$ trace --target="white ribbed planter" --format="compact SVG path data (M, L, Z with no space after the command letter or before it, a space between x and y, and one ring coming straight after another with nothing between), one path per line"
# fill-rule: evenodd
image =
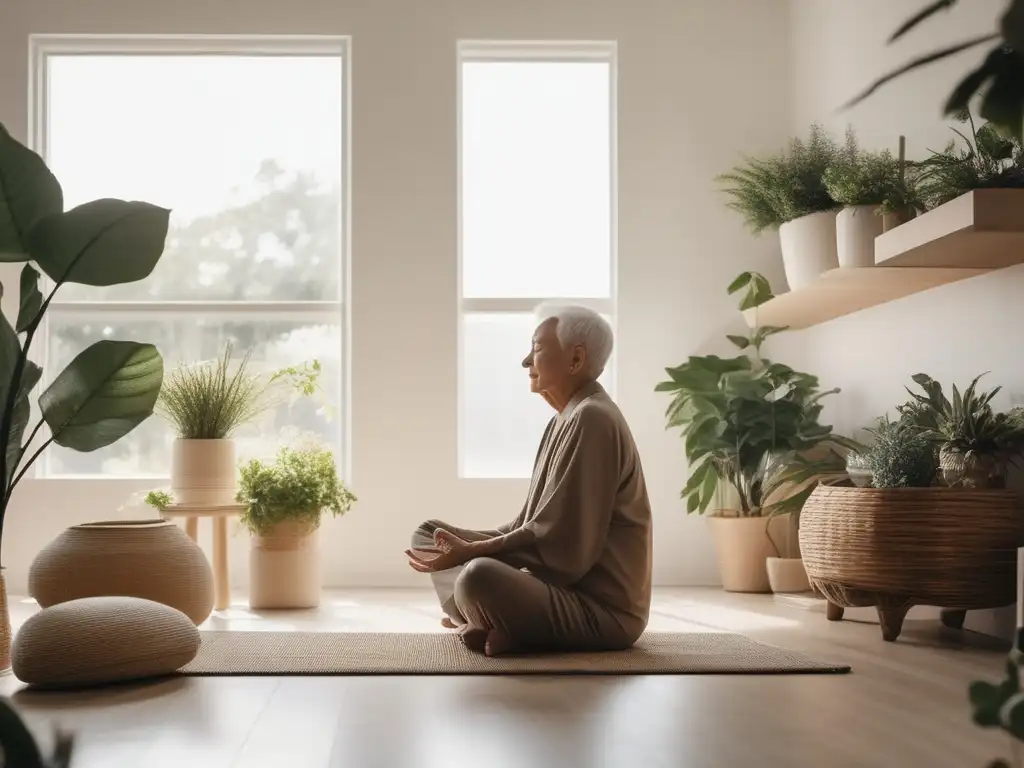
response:
M255 609L297 609L317 607L320 603L321 583L321 571L318 527L311 530L309 524L287 522L279 524L264 535L254 534L251 539L250 558L250 608Z
M810 584L801 558L790 558L768 557L765 562L770 586L773 593L781 594L806 592L810 590Z
M237 487L237 468L235 443L231 440L197 440L177 439L173 446L171 469L171 493L176 503L187 505L207 505L214 506L234 504Z
M878 206L854 206L843 209L837 216L837 241L839 266L845 268L870 267L875 265L875 238L883 233L884 218L878 213Z
M824 273L839 267L837 244L837 219L835 211L827 211L807 215L782 225L779 232L785 273L790 290L797 290L812 283Z

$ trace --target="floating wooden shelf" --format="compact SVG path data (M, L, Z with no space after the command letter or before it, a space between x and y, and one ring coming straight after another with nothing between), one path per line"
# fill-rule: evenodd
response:
M1012 189L974 190L877 237L875 244L876 267L834 269L826 273L813 284L778 296L756 308L743 312L748 324L787 326L794 330L808 327L943 285L971 278L990 271L1024 263L1024 190Z
M940 286L979 275L990 270L947 268L905 268L875 267L834 269L826 273L814 283L798 290L782 294L758 307L744 311L744 316L749 326L760 325L787 326L794 330L813 326L841 316Z
M926 267L999 269L1024 262L1024 189L984 189L969 192L878 237L875 246L875 265L891 267Z

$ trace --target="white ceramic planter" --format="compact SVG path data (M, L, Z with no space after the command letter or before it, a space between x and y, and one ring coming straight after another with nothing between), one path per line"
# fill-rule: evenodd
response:
M812 283L824 273L839 266L837 243L837 217L835 211L827 211L807 215L782 225L779 232L785 273L790 290L797 290Z
M318 529L310 530L309 526L297 523L281 523L265 535L252 535L250 551L250 608L255 609L300 609L317 607L320 601L321 585L321 569Z
M855 206L843 209L837 216L837 245L839 266L845 268L871 267L875 265L875 238L882 234L884 221L876 206Z
M773 593L802 593L810 590L810 584L801 558L789 558L767 557L766 562L766 568L771 589Z
M192 440L178 439L173 445L171 469L171 493L176 503L200 505L227 505L235 503L237 484L236 451L234 440Z

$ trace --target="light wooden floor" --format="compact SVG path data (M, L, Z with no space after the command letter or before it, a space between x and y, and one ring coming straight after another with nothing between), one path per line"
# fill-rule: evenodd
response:
M1000 677L1006 650L987 638L940 628L936 622L908 621L904 636L895 644L882 643L877 625L853 621L829 624L822 614L778 603L770 596L733 596L713 589L661 590L657 595L651 629L734 632L853 666L850 675L543 678L402 677L380 678L194 678L86 693L48 694L26 691L11 677L1 683L46 743L55 723L78 732L74 768L280 768L362 767L623 768L765 766L831 768L885 766L976 768L1009 751L1007 740L971 725L966 689L971 679ZM432 592L382 590L327 594L319 611L254 615L240 603L207 623L216 629L314 629L328 631L440 631ZM13 607L15 625L35 609L24 602Z

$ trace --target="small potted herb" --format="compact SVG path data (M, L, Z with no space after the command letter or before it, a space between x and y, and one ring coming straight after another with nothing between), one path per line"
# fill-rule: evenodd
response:
M900 154L898 158L889 151L868 152L861 149L852 128L847 131L845 146L825 173L825 184L829 193L843 208L837 216L837 242L839 267L870 267L875 265L875 239L885 231L914 216L918 210L923 211L923 205L917 197L915 177L904 158L905 146L904 138L900 136Z
M240 521L252 533L250 556L250 606L255 609L312 608L320 604L320 560L317 536L322 518L329 511L334 517L346 514L357 499L341 482L333 453L327 448L315 444L296 448L287 447L280 450L274 462L251 460L241 468L237 501L246 506Z
M237 487L237 463L234 433L278 405L289 390L308 396L315 393L321 369L318 361L265 374L249 370L251 349L232 367L232 345L228 344L218 360L180 366L165 377L156 409L174 428L177 436L172 451L170 494L176 504L202 506L225 506L233 504Z
M836 213L842 207L831 195L825 183L825 172L837 159L838 147L822 126L814 124L807 140L792 138L787 151L763 158L749 158L744 164L717 178L728 185L724 190L729 199L728 206L742 215L750 229L756 234L769 230L778 230L787 282L792 291L811 283L824 273L839 266L836 241Z

